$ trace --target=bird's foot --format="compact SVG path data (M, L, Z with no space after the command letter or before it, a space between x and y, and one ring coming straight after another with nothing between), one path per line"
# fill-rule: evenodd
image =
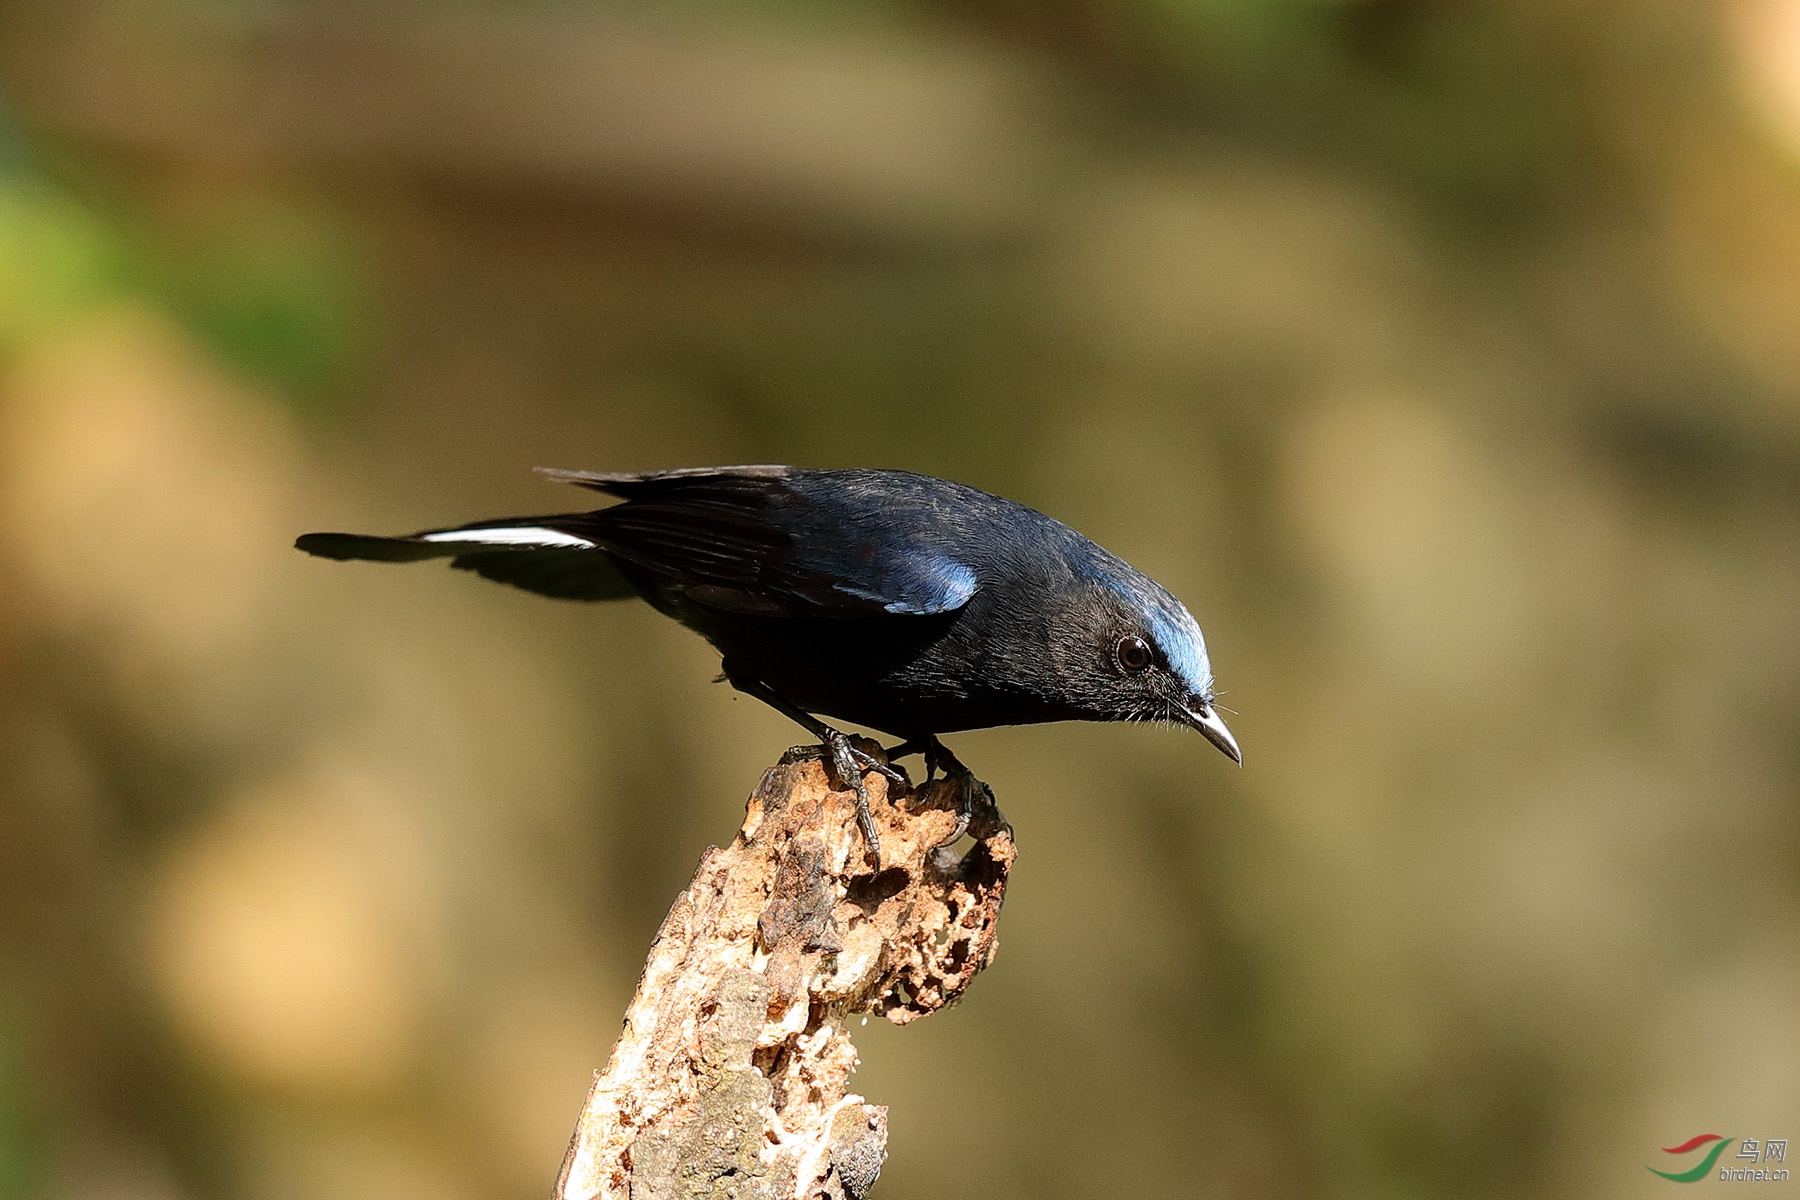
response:
M927 790L941 768L946 780L956 787L956 823L951 833L938 843L938 847L951 845L958 841L969 831L978 811L981 815L981 831L1003 827L1006 823L1000 813L991 788L980 780L935 737L929 737L915 748L910 741L890 753L890 758L898 754L918 752L923 754L926 766L926 777L919 790Z
M938 767L938 752L947 753L934 736L928 735L921 738L910 738L884 751L887 762L892 763L901 758L917 754L923 756L927 773L917 790L926 791L935 780Z
M816 746L794 748L782 757L784 763L818 758L837 783L852 790L856 797L856 813L859 827L869 856L879 867L880 859L879 839L870 808L867 789L863 776L867 773L875 773L904 788L910 787L910 779L904 771L857 747L848 735L827 726L821 732L822 742Z
M944 778L956 788L956 823L951 832L932 848L953 845L969 831L977 806L997 810L991 789L964 767L958 770L946 770Z
M859 774L876 773L906 789L911 790L911 779L905 769L891 764L857 747L849 736L828 728L824 734L825 741L820 744L793 746L782 755L780 761L783 765L805 761L821 761L831 769L842 772L837 781L848 787ZM839 738L846 749L847 757L840 758L841 749L831 743Z
M870 809L867 788L862 776L865 770L875 771L893 779L897 773L879 760L854 745L848 736L839 731L827 729L821 748L828 752L830 769L839 781L849 784L856 795L856 814L869 856L879 869L880 859L879 839Z

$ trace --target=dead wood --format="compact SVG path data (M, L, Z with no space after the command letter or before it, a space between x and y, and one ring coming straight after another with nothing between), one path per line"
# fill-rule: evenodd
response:
M730 846L708 848L688 889L676 899L657 936L609 1063L594 1079L559 1175L553 1200L808 1200L862 1200L886 1158L886 1110L847 1090L857 1057L849 1032L850 1020L870 1013L903 1025L955 1002L995 953L997 920L1015 851L1010 829L988 796L976 812L966 849L935 846L955 828L955 785L939 780L931 789L890 795L880 775L866 777L882 847L880 870L867 859L857 830L852 792L832 789L820 764L792 753L768 771L749 800L744 824Z

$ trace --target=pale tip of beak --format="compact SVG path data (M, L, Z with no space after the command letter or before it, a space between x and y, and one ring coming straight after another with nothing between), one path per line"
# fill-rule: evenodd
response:
M1235 738L1212 705L1203 703L1197 710L1187 710L1191 724L1219 749L1240 767L1244 764L1241 751Z

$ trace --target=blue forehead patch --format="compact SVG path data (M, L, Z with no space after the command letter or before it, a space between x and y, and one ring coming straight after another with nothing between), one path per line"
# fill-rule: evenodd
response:
M1098 551L1102 558L1084 563L1077 570L1124 600L1127 610L1143 621L1145 629L1168 662L1170 671L1194 693L1210 694L1213 680L1203 636L1198 624L1183 604L1154 581L1104 551Z
M1202 633L1191 615L1171 597L1165 597L1178 612L1170 613L1161 605L1153 605L1149 608L1147 625L1157 644L1169 663L1171 671L1186 684L1192 693L1210 693L1212 676Z

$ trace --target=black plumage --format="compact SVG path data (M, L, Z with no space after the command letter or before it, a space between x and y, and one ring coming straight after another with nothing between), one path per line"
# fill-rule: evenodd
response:
M1242 756L1213 705L1214 681L1201 631L1184 606L1159 585L1072 529L1032 509L960 484L903 471L750 466L628 474L546 471L551 477L622 498L624 502L594 511L487 521L393 538L318 532L300 537L297 548L327 558L405 561L449 557L453 566L548 596L584 601L640 597L709 640L721 653L725 675L736 688L776 706L818 736L831 767L858 792L870 851L878 853L861 777L866 769L897 775L815 716L838 718L904 738L890 757L923 751L930 772L941 766L964 783L964 817L978 785L936 735L975 728L1074 719L1178 722L1197 729L1237 762Z

